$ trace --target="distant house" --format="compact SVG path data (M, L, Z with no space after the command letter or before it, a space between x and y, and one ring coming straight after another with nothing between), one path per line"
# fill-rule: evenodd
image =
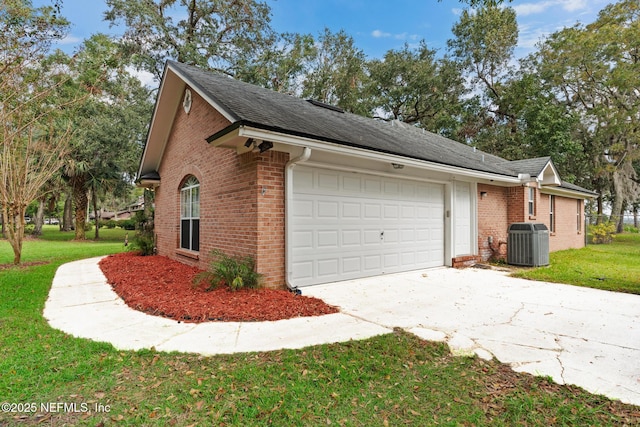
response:
M300 286L440 266L458 266L505 255L508 225L514 222L541 222L549 226L551 251L584 246L584 201L595 193L562 181L550 157L510 162L432 133L398 122L379 121L344 112L339 108L278 93L180 63L167 62L138 174L140 185L155 189L157 248L162 255L205 268L214 247L228 253L253 256L270 286Z
M129 219L135 215L135 212L144 210L144 196L136 196L136 200L131 203L124 208L117 211L108 211L104 209L100 209L98 212L98 217L102 220L122 220ZM89 220L95 220L95 214L92 210L89 214Z

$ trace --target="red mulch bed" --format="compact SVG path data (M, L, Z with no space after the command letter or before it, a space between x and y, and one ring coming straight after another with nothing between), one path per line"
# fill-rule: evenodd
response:
M127 305L137 310L186 322L225 321L272 321L300 317L316 316L338 312L337 308L326 304L320 299L298 295L285 290L264 289L246 289L233 292L225 286L209 291L204 291L205 285L193 286L193 279L201 270L178 262L162 256L140 256L132 252L126 252L108 256L100 261L99 265L115 292L124 300Z

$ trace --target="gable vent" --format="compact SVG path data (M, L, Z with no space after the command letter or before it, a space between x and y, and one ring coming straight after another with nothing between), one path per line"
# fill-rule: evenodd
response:
M342 113L346 112L345 111L345 110L339 107L321 102L316 100L311 99L307 99L307 102L311 103L313 105L323 108Z

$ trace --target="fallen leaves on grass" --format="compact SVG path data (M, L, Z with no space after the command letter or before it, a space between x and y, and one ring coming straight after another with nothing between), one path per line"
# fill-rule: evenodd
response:
M316 316L338 312L338 309L325 303L320 299L293 294L285 290L267 289L245 289L232 292L226 286L210 291L204 291L203 286L193 287L193 279L201 270L161 256L139 256L132 251L108 256L99 262L100 267L114 290L131 308L151 314L186 322L225 321L272 321L300 317Z

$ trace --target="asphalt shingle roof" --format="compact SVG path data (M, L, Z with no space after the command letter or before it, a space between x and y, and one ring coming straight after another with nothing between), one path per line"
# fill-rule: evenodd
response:
M537 176L550 158L542 158L511 162L431 132L401 122L376 120L331 108L326 108L303 99L273 91L233 79L223 75L169 60L169 65L186 79L188 84L201 90L239 124L245 124L258 128L306 137L336 144L354 147L483 172L513 177L517 177L519 173L528 173L532 176Z

